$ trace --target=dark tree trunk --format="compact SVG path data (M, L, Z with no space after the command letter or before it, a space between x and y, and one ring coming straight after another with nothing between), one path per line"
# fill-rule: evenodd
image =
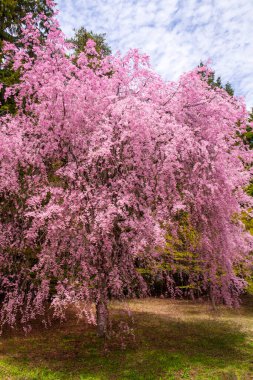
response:
M97 325L97 332L99 337L106 337L108 328L108 315L107 300L104 298L103 298L99 300L96 305Z
M211 292L210 298L211 300L212 310L215 311L217 310L215 299L213 295L212 294Z

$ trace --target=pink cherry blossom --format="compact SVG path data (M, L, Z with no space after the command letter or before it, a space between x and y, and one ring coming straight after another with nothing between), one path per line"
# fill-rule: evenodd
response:
M85 50L76 61L67 54L69 47L54 18L46 20L50 32L44 45L40 44L37 20L27 15L22 40L23 48L13 50L10 44L6 46L15 68L21 70L21 81L9 91L15 95L19 113L1 119L0 186L3 208L0 229L0 263L2 296L1 325L14 325L21 313L21 321L27 329L30 320L44 314L49 303L57 316L63 316L67 305L75 302L79 307L79 314L85 316L90 323L97 323L101 335L105 334L108 318L107 304L110 299L147 295L147 285L137 269L137 262L156 268L162 257L160 253L165 242L165 226L169 225L176 235L177 230L176 213L187 212L194 227L202 237L196 250L205 274L201 279L204 291L211 293L213 299L233 306L246 283L234 271L235 264L245 259L253 243L240 223L235 222L234 216L250 205L250 200L242 190L251 176L246 164L251 156L236 133L246 130L247 113L243 100L228 96L222 89L211 89L199 73L199 68L182 75L177 83L165 82L151 69L147 57L132 49L124 56L96 57L93 41L89 40ZM93 314L91 303L97 305L97 316ZM173 280L168 276L167 283L170 288Z

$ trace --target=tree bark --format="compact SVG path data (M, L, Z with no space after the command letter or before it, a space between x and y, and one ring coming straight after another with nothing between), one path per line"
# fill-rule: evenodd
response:
M106 337L108 328L108 314L107 301L105 298L101 298L97 303L96 305L97 325L97 330L98 336L102 338Z

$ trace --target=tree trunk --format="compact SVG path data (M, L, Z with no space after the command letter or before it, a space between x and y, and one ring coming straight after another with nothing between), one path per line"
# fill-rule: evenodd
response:
M96 305L97 323L97 332L99 337L106 337L107 333L108 325L108 312L107 303L106 299L103 298L99 300Z
M210 298L211 300L212 310L215 311L217 310L216 305L215 299L213 295L212 294L211 292Z

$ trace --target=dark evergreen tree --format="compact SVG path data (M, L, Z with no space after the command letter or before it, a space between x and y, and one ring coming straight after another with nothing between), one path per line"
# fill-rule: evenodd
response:
M21 30L23 24L22 20L26 15L27 13L31 13L35 16L42 12L48 16L52 15L52 9L47 5L46 0L1 0L0 5L0 78L0 82L3 86L0 92L0 116L1 116L7 113L15 113L15 103L13 98L9 98L6 102L4 98L5 89L10 86L18 82L19 78L19 73L12 70L12 65L4 66L5 56L3 50L4 41L13 43L19 47L20 43ZM43 39L47 33L47 29L43 26L43 21L41 21L38 26L41 32L41 38Z
M218 87L218 88L222 88L231 96L235 95L234 94L234 90L229 82L226 83L224 87L222 84L221 78L219 75L216 80L215 75L215 71L209 72L208 75L204 72L202 71L200 71L200 73L202 77L207 79L208 84L213 88ZM200 67L200 68L204 66L203 62L201 61L199 65L197 66Z
M83 51L88 39L92 39L96 44L96 51L102 56L110 55L111 54L111 50L109 46L105 40L105 34L97 34L91 31L87 31L83 26L78 29L75 29L75 34L73 38L67 40L70 42L74 45L76 55Z
M234 95L234 90L229 82L227 82L224 88L229 95L232 96Z

